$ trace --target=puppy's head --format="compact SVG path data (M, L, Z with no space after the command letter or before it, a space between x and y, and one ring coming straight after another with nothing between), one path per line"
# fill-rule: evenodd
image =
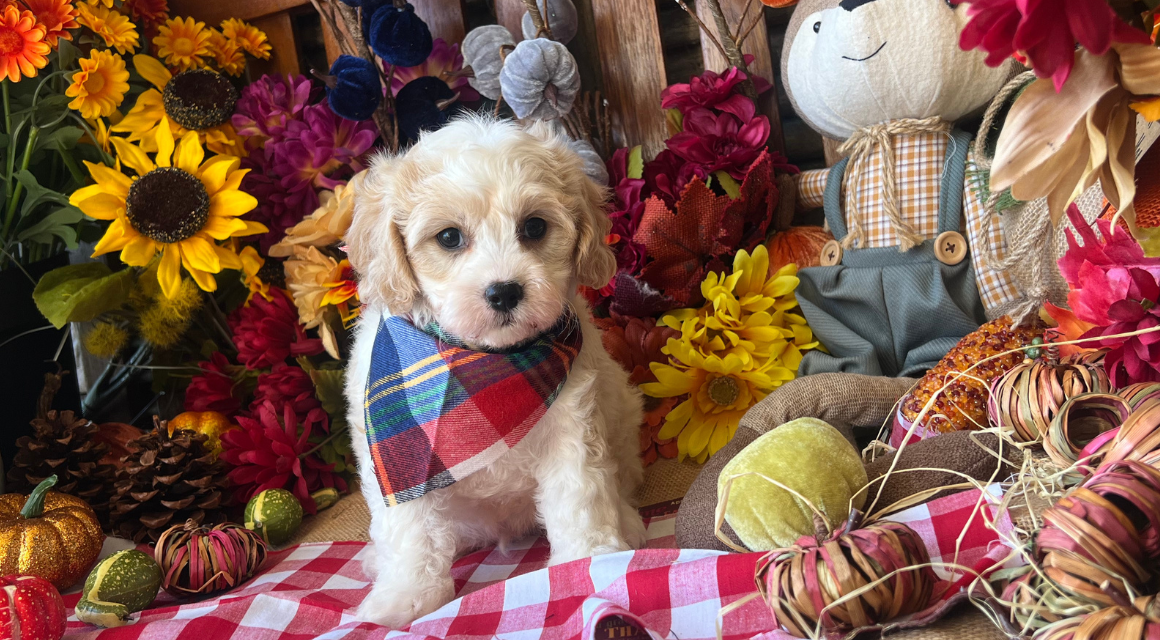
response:
M525 129L516 123L473 117L456 121L436 132L426 134L404 155L375 158L357 195L353 223L347 237L350 259L360 276L360 297L365 304L385 306L392 314L411 314L418 325L436 319L445 331L478 348L500 349L521 343L545 331L561 316L579 284L601 288L615 275L615 258L604 241L610 225L603 208L605 192L584 175L582 160L544 124Z

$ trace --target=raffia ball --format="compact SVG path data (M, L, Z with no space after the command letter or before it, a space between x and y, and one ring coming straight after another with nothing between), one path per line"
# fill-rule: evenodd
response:
M796 637L811 637L819 624L824 631L843 633L876 625L927 609L938 577L930 566L929 554L919 535L902 523L881 522L858 529L840 531L825 541L814 541L806 537L792 548L775 557L766 556L758 563L757 582L778 624ZM876 581L876 586L835 606L835 602Z
M500 75L500 81L503 98L519 119L551 120L565 115L570 112L580 89L581 82L576 61L564 45L544 38L522 41L507 57Z
M225 522L212 528L200 527L191 519L183 525L177 525L164 532L157 541L154 551L154 558L163 572L162 587L174 596L206 595L231 589L247 581L259 570L267 555L267 547L258 534L239 525Z
M500 96L500 73L504 63L501 48L508 47L514 48L516 44L510 32L502 25L486 25L472 30L465 38L462 45L462 52L466 66L470 66L475 74L469 81L472 87L485 97L496 101Z
M752 551L764 551L790 546L801 536L813 534L816 530L813 510L792 493L769 482L766 478L779 482L807 499L833 523L841 522L849 514L851 498L867 483L867 474L857 451L833 426L813 418L802 418L777 427L753 441L723 468L718 478L718 501L726 500L725 518L745 546ZM866 500L866 493L857 493L853 508L861 508Z
M538 0L537 4L542 16L546 1L548 7L547 26L551 32L551 39L564 44L569 43L576 35L578 31L578 12L572 0ZM521 26L524 38L528 40L547 36L543 34L538 35L530 13L525 12L521 22Z

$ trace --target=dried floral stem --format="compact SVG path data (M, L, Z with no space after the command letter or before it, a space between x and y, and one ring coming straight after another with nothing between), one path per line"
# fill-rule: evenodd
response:
M536 29L536 37L546 36L548 39L552 39L552 33L547 18L549 11L546 0L542 14L536 0L523 0L533 24Z
M737 40L738 45L741 46L749 37L760 22L764 20L764 16L762 12L759 11L750 25L745 31ZM738 27L740 28L742 25L739 21ZM742 19L744 19L744 15Z
M748 67L740 47L740 41L734 38L720 4L720 0L701 0L713 18L716 29L716 36L701 19L697 12L693 10L682 0L676 0L679 6L697 22L703 34L710 39L730 65L749 75ZM737 86L738 92L756 103L757 97L756 85L748 78ZM740 33L743 26L744 13L736 31ZM761 11L757 16L761 19Z
M737 31L732 36L735 42L739 43L743 42L743 38L741 36L741 30L752 6L755 0L747 0L742 12L738 20ZM758 14L762 13L760 10Z
M729 59L724 47L707 25L703 22L697 13L693 10L682 0L675 0L682 9L693 18L698 25L702 33L709 38L724 58Z

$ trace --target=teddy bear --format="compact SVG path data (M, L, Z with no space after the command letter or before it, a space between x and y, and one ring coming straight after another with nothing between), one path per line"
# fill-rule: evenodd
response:
M832 168L803 172L797 181L800 207L824 208L827 225L837 240L823 247L820 266L801 270L797 296L809 324L828 351L807 354L799 373L847 372L876 376L915 376L930 368L961 339L1021 294L1007 272L987 267L987 258L1003 254L1002 224L987 223L988 213L973 168L972 134L955 125L981 113L1020 68L1015 61L989 68L981 51L962 51L957 36L968 19L965 6L943 0L802 0L791 17L782 58L782 75L792 104L807 124L829 138L844 141L840 150L847 157Z

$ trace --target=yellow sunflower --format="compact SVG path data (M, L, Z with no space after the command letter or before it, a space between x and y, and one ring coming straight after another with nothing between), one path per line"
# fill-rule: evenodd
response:
M770 276L767 249L761 245L751 255L741 250L735 258L732 275L710 273L701 286L706 302L702 308L678 310L663 317L661 323L681 331L680 339L671 339L662 351L670 357L670 364L654 363L650 367L659 382L641 385L644 394L660 398L688 396L669 413L658 437L662 439L677 438L679 456L704 461L731 440L743 414L777 387L795 377L804 351L819 347L803 317L790 311L798 306L793 292L799 282L793 264Z
M178 17L168 19L158 30L159 35L153 38L153 43L159 47L158 56L164 58L167 65L184 70L200 67L202 63L202 58L210 55L208 42L211 34L205 28L205 23L196 21L192 18L183 18Z
M112 140L120 163L137 173L136 179L103 164L85 163L97 183L74 192L69 201L90 217L111 222L105 234L95 247L94 257L119 250L121 261L132 266L147 266L159 253L158 280L165 297L172 298L179 293L183 266L202 290L215 291L217 285L214 275L224 269L242 269L242 263L235 251L218 245L216 241L267 232L266 226L239 217L255 208L258 200L238 188L247 170L240 169L240 160L232 156L214 156L207 160L196 133L188 132L176 143L167 123L162 121L156 137L159 148L153 159L141 148L115 136Z
M71 84L66 90L66 96L74 98L69 104L69 108L79 111L84 119L90 120L99 117L107 117L117 110L129 88L128 81L129 73L121 56L106 50L93 49L88 57L79 59L80 70L73 75Z
M133 53L139 44L139 35L133 22L126 16L117 11L100 5L84 4L77 5L78 15L76 19L78 23L90 29L93 33L102 38L106 46L114 48L120 53Z
M241 76L245 69L246 61L244 56L236 42L227 38L215 29L210 29L209 49L218 68L222 72L235 77Z
M268 41L266 34L254 26L239 19L231 18L222 22L221 27L224 37L235 42L240 49L259 59L269 59L272 48Z
M162 123L166 123L173 135L180 139L189 130L197 131L200 141L215 153L242 156L243 145L229 121L238 98L238 93L231 83L222 75L207 69L188 70L174 75L157 59L146 55L137 55L132 59L137 72L156 87L143 92L125 118L111 129L115 134L128 134L128 141L137 142L147 152L157 152L156 136Z

